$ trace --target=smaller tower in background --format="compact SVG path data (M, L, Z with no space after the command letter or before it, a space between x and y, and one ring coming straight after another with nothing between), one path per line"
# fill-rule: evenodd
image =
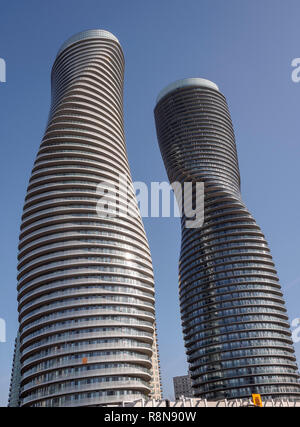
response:
M179 376L173 377L174 390L175 400L179 400L182 396L187 397L193 397L192 385L190 375L186 375L182 376Z
M20 351L20 341L19 332L15 341L14 354L12 371L11 376L11 381L10 385L9 396L8 407L19 407L20 405L20 388L21 374Z

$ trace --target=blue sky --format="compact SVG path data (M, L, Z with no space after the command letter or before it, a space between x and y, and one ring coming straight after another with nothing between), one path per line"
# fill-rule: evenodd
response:
M300 316L299 212L300 208L299 184L300 126L299 114L300 96L300 83L296 84L291 79L291 59L300 56L300 4L298 0L122 0L25 0L12 0L1 4L0 29L0 57L5 59L7 64L7 83L0 83L1 217L1 235L0 317L7 321L7 343L0 343L0 405L6 405L12 358L13 343L17 327L16 284L16 262L18 235L22 206L32 165L45 128L50 102L50 72L57 50L70 35L86 29L99 28L109 30L118 37L122 45L126 59L124 107L125 111L125 127L129 160L134 180L147 182L167 180L156 139L153 110L158 92L169 83L185 77L204 77L216 82L227 98L235 129L241 174L243 199L261 227L270 245L286 299L290 320ZM185 374L187 368L179 315L177 267L180 243L180 225L178 219L149 218L144 221L152 252L156 283L158 328L161 366L165 397L173 397L172 376ZM300 342L294 346L300 362Z

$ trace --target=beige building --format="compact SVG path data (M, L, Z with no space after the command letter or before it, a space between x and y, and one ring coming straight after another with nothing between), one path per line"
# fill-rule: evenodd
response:
M151 391L150 398L153 399L158 400L162 399L162 387L160 375L160 365L158 348L158 344L156 328L155 327L155 331L153 345L152 367L152 372Z

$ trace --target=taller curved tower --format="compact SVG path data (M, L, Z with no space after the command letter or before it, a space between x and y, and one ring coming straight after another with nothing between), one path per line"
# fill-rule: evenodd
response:
M25 201L19 242L18 291L20 329L20 367L21 371L20 394L21 406L85 406L102 405L137 399L143 397L160 397L160 386L155 325L154 284L151 258L141 216L126 215L126 190L118 186L120 174L131 183L123 129L123 82L124 60L122 49L116 37L104 30L90 30L71 37L59 51L52 69L52 103L48 123L32 172ZM98 208L99 196L97 191L107 180L116 185L117 191L110 202L117 206L120 214L115 217L102 215ZM131 206L138 209L134 193L130 190Z
M241 199L239 169L233 128L225 97L220 92L216 84L204 79L185 79L172 84L162 91L158 97L155 113L158 140L170 182L204 182L204 222L202 228L185 228L186 217L182 216L182 242L179 267L179 290L183 331L195 396L211 399L249 397L255 392L267 397L287 397L291 399L300 398L299 379L287 314L278 278L267 243L259 227Z

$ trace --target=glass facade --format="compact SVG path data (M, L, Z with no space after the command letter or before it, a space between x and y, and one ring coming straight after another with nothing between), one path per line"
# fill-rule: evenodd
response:
M233 128L225 97L220 92L215 84L201 79L187 79L171 85L159 94L155 111L156 126L159 144L170 182L204 182L204 222L201 228L186 228L186 217L182 215L182 242L179 266L179 284L182 324L194 395L210 399L250 397L252 393L258 393L266 397L287 397L291 399L300 399L300 384L287 313L275 267L264 235L242 200L240 190L240 176Z

